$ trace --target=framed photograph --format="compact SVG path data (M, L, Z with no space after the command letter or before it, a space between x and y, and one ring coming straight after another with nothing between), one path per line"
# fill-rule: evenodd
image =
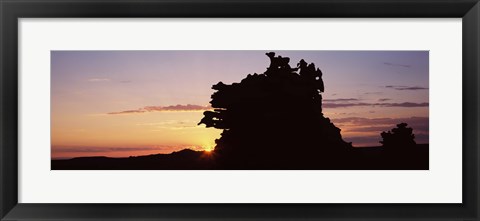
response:
M479 41L480 6L477 0L455 1L406 1L289 1L133 1L47 0L25 1L2 0L0 4L1 24L1 179L1 220L95 220L237 219L268 220L276 219L349 220L367 219L430 220L434 219L479 220L479 153L478 149Z

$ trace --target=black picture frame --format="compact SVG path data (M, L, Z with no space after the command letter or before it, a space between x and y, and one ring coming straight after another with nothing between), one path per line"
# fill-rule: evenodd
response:
M478 132L479 59L480 47L479 43L480 7L478 0L299 0L241 0L120 0L115 1L103 0L0 0L1 29L0 56L1 77L0 154L1 154L0 213L1 220L186 220L234 220L270 220L274 219L295 220L358 220L379 219L402 220L479 220L479 151ZM285 18L304 17L361 17L384 18L392 17L423 18L427 17L436 18L453 17L462 18L463 72L463 204L457 204L30 204L18 203L18 66L18 18L51 18L68 17L108 18L133 17L213 17L217 18L236 17L281 17Z

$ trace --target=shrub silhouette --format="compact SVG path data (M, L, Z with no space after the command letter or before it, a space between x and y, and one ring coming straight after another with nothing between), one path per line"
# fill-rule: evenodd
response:
M322 73L313 63L309 64L302 59L294 69L289 64L290 59L286 57L276 56L274 52L265 54L270 58L271 64L263 74L250 74L239 83L229 85L219 82L211 87L217 92L214 92L210 103L214 110L205 112L199 124L204 124L208 127L212 127L223 130L221 138L216 140L216 146L213 152L221 168L229 169L276 169L289 168L287 169L321 167L338 165L351 145L343 140L340 133L340 129L323 116L322 109L322 98L321 93L325 90L322 78Z
M382 143L384 147L391 148L404 148L413 147L417 144L414 140L415 136L412 132L414 132L412 128L406 127L409 125L406 123L399 123L401 124L397 124L397 128L394 128L390 131L381 133L381 136L384 140L379 142Z

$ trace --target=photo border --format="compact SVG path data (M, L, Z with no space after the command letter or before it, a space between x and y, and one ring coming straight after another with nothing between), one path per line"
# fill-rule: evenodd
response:
M178 220L193 219L250 219L255 220L288 219L316 219L329 220L336 219L355 220L371 218L396 219L448 219L479 220L479 192L478 179L479 175L478 128L479 41L480 7L478 0L412 0L408 1L388 0L365 1L353 0L315 0L311 1L277 0L266 1L206 0L146 0L142 1L128 0L109 1L73 0L0 0L1 29L0 54L1 80L0 100L1 106L0 127L0 172L0 220L58 219L63 220L96 219L118 219L129 220L152 219L174 219ZM325 17L336 18L340 17L399 18L421 18L462 17L463 95L463 175L463 204L457 204L120 204L18 204L18 83L18 18L52 18L118 18L157 17L207 17L218 18L233 17L264 18Z

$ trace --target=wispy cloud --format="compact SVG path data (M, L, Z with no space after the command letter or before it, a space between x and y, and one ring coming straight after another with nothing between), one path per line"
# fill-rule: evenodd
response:
M196 128L200 126L197 125L198 121L188 120L165 120L167 121L156 122L152 122L136 124L139 126L149 126L153 128L154 129L150 131L163 131L160 129L179 130L192 128Z
M397 90L428 90L428 88L427 87L413 86L409 86L393 85L388 85L384 87L389 88Z
M115 112L112 112L106 113L111 115L124 114L132 114L150 112L167 112L172 111L170 112L181 111L191 112L196 111L203 111L213 109L209 106L205 106L188 104L186 105L176 104L178 105L164 106L146 106L142 108L131 110L127 110Z
M90 82L106 82L112 80L108 78L91 78L87 80Z
M388 107L428 107L429 105L429 103L425 102L421 103L405 102L401 103L378 103L378 105Z
M328 102L344 102L355 101L359 101L359 99L353 98L339 98L337 99L323 99L323 101Z
M391 66L400 67L409 68L412 66L410 65L395 63L387 62L383 62L384 65Z
M164 126L169 125L167 126L174 125L196 125L198 122L191 120L164 120L166 121L154 122L148 122L135 124L138 126Z
M336 124L344 125L348 124L349 125L353 125L365 127L365 125L369 125L371 127L379 126L383 125L389 127L385 129L390 129L394 126L399 123L404 122L408 124L416 129L423 130L428 130L428 126L429 118L427 117L419 117L397 118L373 118L352 117L342 118L331 119Z
M328 102L324 102L322 106L326 108L344 108L349 107L370 106L391 107L428 107L430 103L425 102L421 103L405 102L401 103L367 103L363 102L351 103L342 103Z
M363 94L368 95L380 95L384 93L380 92L366 92Z
M392 99L386 98L382 98L377 100L380 102L383 102L391 100Z
M119 114L129 114L142 113L147 112L147 111L141 108L140 109L134 110L128 110L116 112L110 112L106 114L108 114L112 115Z

